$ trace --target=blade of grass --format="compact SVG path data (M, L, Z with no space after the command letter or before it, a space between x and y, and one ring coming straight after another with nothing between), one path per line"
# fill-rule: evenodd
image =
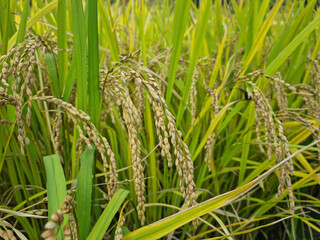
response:
M82 110L86 111L87 105L87 61L86 40L85 23L83 10L82 1L75 0L71 0L71 13L73 25L74 41L74 47L75 53L74 53L76 60L76 66L77 88L77 96L76 107Z
M5 0L0 3L1 10L0 8L1 14L1 26L0 24L1 30L1 35L2 39L1 54L3 55L7 53L7 49L9 37L10 37L9 30L11 19L10 5L10 1L9 0Z
M24 1L23 10L19 26L17 38L17 43L20 43L24 41L27 25L27 18L29 14L30 5L29 1Z
M87 240L95 240L102 239L110 224L114 216L119 209L120 209L121 205L127 196L129 192L129 191L123 189L119 189L114 195L110 201L100 217L87 238Z
M99 129L100 109L100 100L99 77L99 50L98 27L97 3L97 0L90 0L88 3L88 71L89 93L89 114L94 125Z
M100 100L99 77L99 42L98 23L97 0L92 0L88 2L88 64L88 81L89 87L88 85L89 91L89 114L93 123L97 129L100 129ZM100 213L99 208L94 206L93 210L93 214L97 219ZM93 189L93 199L98 198L98 194L97 190ZM93 173L95 176L96 169L97 168L93 168ZM96 166L96 160L95 158L93 165ZM96 184L96 179L94 179L94 184Z
M168 74L168 83L166 95L166 101L169 106L170 102L172 93L173 85L174 87L175 74L177 70L180 53L183 39L185 30L187 25L188 18L191 4L191 0L177 0L176 3L174 11L173 29L172 38L172 46L173 46L172 50L171 57Z
M70 96L73 88L76 74L76 60L74 57L71 61L70 68L68 72L68 74L66 84L63 91L63 101L69 102L68 101Z
M52 87L54 94L55 97L60 98L60 87L59 80L57 74L55 62L53 54L49 53L48 53L46 54L45 55L45 59L48 70L49 75L51 80L50 83Z
M66 84L68 72L68 55L66 51L67 47L67 23L66 19L67 19L66 13L67 11L66 4L66 0L58 0L58 36L57 38L59 51L58 52L58 67L59 71L58 71L60 83L61 83L60 87L64 88Z
M90 231L91 215L91 210L92 188L92 170L94 153L94 149L89 149L87 145L84 152L81 155L80 159L81 163L80 170L77 179L77 190L76 194L77 208L77 217L79 229L79 238L80 240L84 239L88 236Z
M67 195L66 187L66 183L64 173L60 161L60 156L56 154L54 155L45 156L43 160L45 165L47 180L47 186L48 208L48 216L52 216L61 206L64 200ZM63 239L62 231L60 231L58 235L58 239ZM66 215L64 221L61 227L63 228L67 221Z

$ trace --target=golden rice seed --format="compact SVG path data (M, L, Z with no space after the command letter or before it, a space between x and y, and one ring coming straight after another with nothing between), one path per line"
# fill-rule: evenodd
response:
M59 219L59 216L55 213L51 215L51 218L53 222L58 223Z
M6 91L2 88L2 92L6 92L7 93L7 90L10 86L6 80L2 78L1 81L2 85L3 84L6 89ZM1 74L0 77L1 79Z
M65 210L63 210L63 214L70 214L72 211L73 207L70 205L69 204Z
M68 231L64 232L64 240L72 240L73 239L71 235L71 231L72 230L66 230ZM68 235L69 233L70 235Z
M64 239L67 237L70 237L71 240L71 233L72 233L70 228L70 224L66 224L68 225L65 225L63 230L64 236L65 238Z
M261 153L265 153L261 139L261 135L260 130L262 124L260 123L262 123L258 115L257 111L255 111L256 126L255 131L256 129L257 141L259 145L259 148Z
M282 195L283 192L285 187L285 182L286 178L285 174L286 174L284 167L282 167L280 171L280 180L278 188L278 193L276 195L276 199L278 199L280 195Z
M56 222L52 221L50 221L46 223L44 227L46 230L49 229L54 229L56 226L57 225Z
M64 217L63 213L61 209L58 209L56 212L56 213L58 217L59 218L57 223L60 225L61 225L64 219Z
M139 115L141 119L144 111L144 93L144 89L142 85L142 83L140 77L136 77L138 78L135 78L135 101L136 99L137 110L139 114Z
M164 125L164 121L165 115L162 107L159 102L153 102L151 97L150 99L152 102L153 111L155 112L154 116L155 120L156 129L161 149L161 153L162 157L166 157L164 156L167 155L169 162L171 159L171 155L169 150L167 149L170 149L168 137L168 133L166 131L166 126ZM165 135L165 138L163 138L162 133ZM170 163L168 163L168 165L173 165Z
M289 199L290 205L290 209L293 213L295 209L294 197L292 189L291 179L289 175L287 173L286 176L287 184Z
M290 197L291 194L290 193L292 192L291 188L288 188L289 194L289 200L290 210L293 214L295 211L295 203L293 199L291 198Z
M275 148L275 154L277 163L279 163L283 158L283 153L282 149L281 142L279 144L278 140L276 140L277 142L277 146Z
M48 229L44 231L41 235L41 237L45 239L49 239L51 237L55 237L56 235L55 231L52 229Z
M24 149L24 142L25 132L23 124L22 115L22 103L20 102L20 98L15 92L13 93L16 101L16 116L17 120L18 134L18 140L20 144L22 156L23 155L25 154Z
M1 71L3 75L4 78L7 78L8 69L8 65L7 62L3 62L3 64L2 71Z
M5 232L4 230L0 229L0 237L4 238Z
M213 152L214 141L215 137L215 133L213 132L212 132L209 137L206 143L205 147L206 151L205 162L206 162L208 166L208 170L210 173L212 169L211 168L210 160L212 156Z
M56 115L53 127L53 134L55 143L54 144L55 152L59 154L60 154L59 147L60 149L60 132L62 121L62 116L59 108L58 107L58 111Z
M169 135L167 131L165 131L164 134L165 137L164 140L165 149L164 150L167 157L168 165L170 168L172 165L172 159L171 155L170 150Z
M111 171L110 172L111 178L114 183L112 184L114 185L112 193L116 193L115 192L118 188L118 180L117 182L118 175L116 170L117 170L116 164L116 160L113 152L106 138L102 137L102 139L103 143L107 150L107 155L109 156L110 162L111 163L110 166Z
M70 206L72 205L70 205L72 200L73 199L71 195L68 195L66 196L64 201ZM68 194L70 194L69 192Z
M129 114L133 114L135 117L136 123L138 128L140 129L141 127L141 121L140 116L138 111L134 105L129 95L129 91L127 87L125 87L124 90L124 94L126 101L128 105L128 110L130 111ZM121 75L122 77L123 79L123 75ZM123 73L122 71L121 73Z
M269 160L271 160L272 152L272 142L270 140L269 134L269 130L267 128L267 124L264 126L266 126L265 135L265 140L267 147L267 153Z
M276 98L278 106L279 106L280 110L283 110L287 108L287 99L285 95L284 88L283 90L283 85L276 81L275 81L273 85L274 90L274 94Z
M125 218L123 215L119 221L119 225L122 226L123 226L125 222Z
M121 226L117 227L115 235L115 240L122 240L123 236L122 231L122 229Z
M73 239L78 239L77 236L77 226L74 218L72 214L69 216L70 227L72 234Z
M62 212L66 210L67 210L68 206L68 203L64 201L61 205L60 210L61 208Z
M0 62L2 62L6 57L7 59L7 55L3 55L1 56L0 57Z
M189 97L191 105L191 125L193 126L195 120L196 112L196 97L197 93L196 86L196 82L198 81L199 75L199 68L197 65L193 74L191 87L190 92L190 97Z
M13 232L10 230L6 230L7 237L10 239L12 239L14 236Z
M39 211L36 211L35 214L41 216L45 213L44 212L43 210Z

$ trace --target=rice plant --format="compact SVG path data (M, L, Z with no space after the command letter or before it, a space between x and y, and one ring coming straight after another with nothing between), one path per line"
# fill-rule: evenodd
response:
M318 1L222 0L130 1L74 0L29 1L25 0L1 0L0 5L0 137L0 239L245 239L318 239L320 235L319 191L320 177L320 67L319 62L320 42Z

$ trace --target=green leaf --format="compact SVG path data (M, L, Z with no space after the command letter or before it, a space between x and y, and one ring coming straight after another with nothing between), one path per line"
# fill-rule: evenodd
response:
M18 31L17 39L17 43L20 43L24 41L27 25L27 18L29 13L30 5L29 1L25 0L24 2L22 15L21 18Z
M67 79L68 71L68 55L66 50L67 46L67 30L66 32L67 23L66 18L67 20L66 13L66 0L59 0L58 3L58 39L57 37L58 43L58 48L60 49L58 52L58 64L59 74L60 86L65 87Z
M76 104L77 108L85 111L87 107L87 61L86 40L85 23L83 10L82 1L75 0L71 0L71 13L73 26L74 40L74 45L75 53L74 53L76 60L76 66L77 88L77 99Z
M94 125L99 129L100 109L100 100L99 77L99 50L98 27L97 4L97 0L89 0L88 3L88 65L89 99L89 114Z
M173 86L174 86L175 74L177 70L180 53L183 39L188 20L191 3L191 0L177 0L175 5L174 14L173 28L172 37L172 45L173 45L170 62L168 76L168 84L166 96L166 101L169 106L170 103Z
M51 80L50 83L52 87L54 94L55 97L60 98L60 85L58 79L55 62L55 60L52 54L51 53L47 53L46 55L45 53L45 59L48 70L49 75Z
M118 210L125 199L129 192L129 191L123 189L119 189L114 195L110 201L100 217L87 238L87 240L97 240L102 239L110 224L114 216Z
M77 180L77 190L76 194L77 208L77 215L79 230L79 240L86 239L90 231L91 210L92 188L92 171L94 152L94 148L89 149L87 145L85 151L81 155L80 159L81 165Z
M73 89L76 73L76 60L74 57L71 61L70 67L67 78L66 84L63 91L63 101L68 101L72 91L72 87Z
M56 209L60 209L61 205L64 201L66 196L67 196L65 176L60 162L60 158L59 155L55 154L55 155L44 156L44 162L46 171L47 181L47 186L48 208L48 215L51 219L52 214L53 214L58 210ZM63 239L62 236L62 231L61 231L58 236L59 239ZM67 218L66 217L63 224L62 225L62 229L66 222L67 222Z
M3 55L7 53L7 48L8 42L10 35L10 24L12 19L11 16L10 5L10 1L8 0L2 0L0 4L1 9L0 10L0 28L2 40L1 53Z

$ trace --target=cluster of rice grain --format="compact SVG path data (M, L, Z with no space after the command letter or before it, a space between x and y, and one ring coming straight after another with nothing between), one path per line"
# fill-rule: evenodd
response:
M193 126L196 118L196 114L197 92L196 85L198 81L199 77L199 66L196 66L193 74L191 87L189 96L189 100L191 107L191 126Z
M113 239L118 240L119 240L123 239L123 235L122 228L121 228L124 224L125 223L125 219L124 216L120 216L120 219L117 225L115 233L115 238Z
M4 230L0 229L0 237L5 240L15 240L17 239L14 235L13 231L6 229L8 230Z
M81 150L81 142L85 142L88 147L92 148L91 144L95 145L102 158L109 197L117 190L117 178L115 157L106 138L101 135L92 123L89 116L84 112L76 108L70 103L65 102L55 97L42 95L49 90L45 88L39 91L33 97L32 90L36 91L40 84L35 81L34 73L36 62L36 51L45 44L43 39L39 37L27 40L9 51L8 54L1 57L0 62L2 62L2 70L0 76L2 86L0 86L1 105L5 105L9 104L15 106L16 110L16 114L18 131L18 140L20 144L22 155L25 151L25 144L29 144L29 140L26 133L23 121L22 110L25 104L27 108L26 123L29 127L31 119L31 111L32 101L39 101L48 104L52 104L57 106L53 128L53 143L55 152L61 155L62 147L60 135L62 123L62 113L66 115L73 125L78 131L80 136L78 143L79 150ZM11 87L11 94L8 90L10 86L6 80L12 75L13 81ZM10 58L14 58L10 62L10 68L7 62ZM28 99L24 98L27 93ZM8 122L3 121L1 122L8 124ZM109 157L109 164L108 161L106 155ZM110 180L108 176L110 173Z
M18 141L20 144L21 152L24 156L25 151L24 149L24 145L30 142L26 135L22 117L22 109L24 101L24 95L27 93L29 97L32 95L31 87L32 85L31 78L33 70L33 66L35 62L34 52L36 47L39 47L41 43L34 40L27 44L24 42L20 44L15 48L11 49L6 55L1 56L0 61L2 64L2 69L0 75L0 79L3 87L0 86L1 105L5 105L9 104L15 106L16 110L16 124L18 128ZM28 104L27 123L30 124L31 112L31 105L29 102ZM13 78L12 82L11 87L6 80L11 77ZM18 86L20 85L23 73L25 81L21 85L20 90ZM9 87L12 93L9 94ZM30 55L30 59L26 58Z
M42 216L49 211L47 210L49 209L34 209L26 211L25 212L25 213L35 215Z
M258 144L261 152L266 153L270 161L272 156L274 153L277 162L282 161L285 157L289 157L291 155L287 138L284 134L282 123L276 116L269 102L261 91L252 81L258 77L264 77L270 79L273 83L276 93L280 93L284 95L277 97L278 104L280 109L283 110L287 109L286 102L286 96L284 93L283 86L292 91L296 91L296 88L280 79L279 73L274 77L263 74L262 72L256 71L240 78L248 85L247 92L249 95L249 99L253 100L255 104L256 131ZM280 182L276 199L282 194L286 185L289 193L290 207L291 211L294 211L294 198L291 186L291 179L289 173L293 176L293 163L291 159L279 169L280 173ZM261 126L264 126L264 130L265 136L264 140L266 148L262 143L261 136ZM253 89L251 93L250 88Z
M92 150L92 143L95 146L100 154L103 164L105 176L105 181L107 185L109 198L114 194L118 187L115 156L106 138L101 135L92 123L89 116L84 112L76 108L71 104L63 101L52 96L39 96L39 93L31 98L34 100L36 100L54 104L57 105L60 110L57 114L63 113L73 122L74 126L78 131L80 136L80 141L85 142L88 147ZM56 123L55 128L55 132L59 132L60 130L56 128L60 125ZM55 149L59 149L59 146L55 146ZM109 163L108 161L106 156L110 157L109 158ZM108 175L110 174L110 180ZM59 144L59 142L56 143Z
M213 131L208 138L208 139L205 146L206 151L205 162L207 163L209 172L212 172L210 160L213 154L213 150L216 133ZM212 122L218 114L219 110L219 105L218 94L216 90L208 89L209 94L212 99L213 99L212 103L211 120L211 121L210 125Z
M311 73L312 81L312 82L314 86L314 96L313 94L314 100L314 112L313 110L314 115L313 115L317 122L318 127L317 130L317 138L315 139L320 139L320 110L319 112L320 104L320 66L318 62L318 61L310 59L312 66L310 73ZM320 160L320 143L317 144L318 150L318 160Z
M138 136L138 132L141 127L141 121L144 104L145 90L147 90L147 96L154 113L154 119L162 157L166 157L169 167L172 167L173 155L171 151L171 145L174 149L174 154L176 158L175 163L178 173L181 178L180 187L184 197L187 206L191 206L195 204L195 185L193 179L193 164L188 147L181 139L181 133L176 129L174 117L169 111L156 80L149 71L131 59L140 52L136 52L124 57L110 69L107 71L101 71L100 89L104 93L103 98L106 105L116 103L117 108L122 112L123 127L128 133L131 152L131 158L133 166L135 187L138 199L138 215L143 225L145 218L144 214L145 210L144 204L145 200L144 166L141 158L140 141ZM135 88L134 92L135 100L131 99L129 92L129 85L132 81Z
M41 235L41 237L47 240L56 239L57 231L61 226L64 220L64 214L70 215L69 216L69 220L68 224L64 226L63 231L64 238L65 240L78 239L77 236L77 231L75 223L72 212L72 207L71 205L72 197L68 195L65 199L61 206L51 217L51 221L48 221L45 225L45 230Z

